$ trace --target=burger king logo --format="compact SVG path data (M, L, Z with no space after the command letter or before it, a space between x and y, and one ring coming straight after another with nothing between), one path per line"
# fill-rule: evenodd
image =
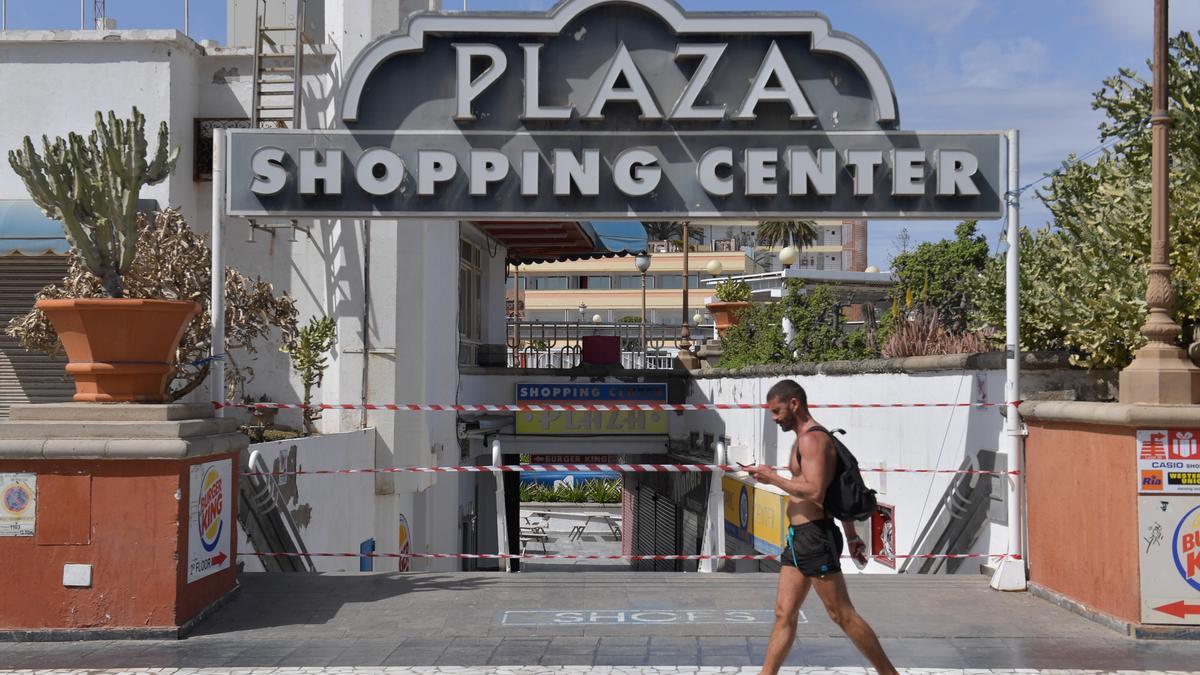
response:
M223 483L219 474L215 467L209 467L202 480L199 501L199 520L198 525L201 544L205 551L211 552L218 546L223 530L223 522L222 515L224 510Z
M1187 513L1180 521L1175 530L1173 541L1173 555L1176 568L1184 580L1193 588L1200 591L1200 505Z

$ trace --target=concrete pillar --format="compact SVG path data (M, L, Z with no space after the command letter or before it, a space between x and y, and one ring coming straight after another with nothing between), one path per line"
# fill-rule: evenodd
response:
M215 418L208 404L68 404L14 405L9 421L0 425L0 533L0 569L4 570L4 593L0 593L0 633L21 639L78 639L92 637L178 637L231 596L236 587L237 454L248 446L248 438L237 432L235 419Z

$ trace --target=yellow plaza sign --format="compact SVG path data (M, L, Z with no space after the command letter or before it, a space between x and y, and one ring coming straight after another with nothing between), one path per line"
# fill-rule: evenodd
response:
M516 413L515 427L518 434L541 435L665 435L668 431L668 413L664 411L574 410L550 410L546 411L524 411ZM624 383L620 382L580 383L553 382L549 383L519 383L516 388L517 404L557 405L562 404L618 404L667 403L667 391L665 383Z
M668 430L667 423L667 413L659 411L556 411L552 412L519 412L516 417L516 433L521 434L563 435L604 434L666 434Z

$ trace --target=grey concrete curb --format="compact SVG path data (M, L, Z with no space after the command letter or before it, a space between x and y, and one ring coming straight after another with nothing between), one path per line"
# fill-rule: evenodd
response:
M754 366L739 369L709 368L693 371L692 376L697 379L708 379L729 377L839 375L853 375L887 373L910 373L961 370L975 371L984 370L1003 370L1006 366L1004 352L986 352L974 354L961 354L882 359ZM1022 369L1029 370L1074 369L1066 352L1053 351L1049 352L1028 352L1021 355Z
M1037 584L1029 583L1028 588L1031 595L1047 601L1114 631L1134 638L1148 640L1200 640L1200 626L1150 625L1126 621L1094 609Z
M242 591L239 584L202 610L182 625L177 627L115 628L51 629L12 630L0 628L0 642L64 642L126 640L171 640L184 638L202 622L234 599Z
M1094 609L1056 592L1034 583L1028 583L1028 592L1033 596L1049 602L1100 625L1124 635L1132 635L1130 623Z
M1141 405L1070 401L1026 401L1019 409L1022 417L1028 421L1086 424L1104 424L1128 427L1200 426L1200 405Z

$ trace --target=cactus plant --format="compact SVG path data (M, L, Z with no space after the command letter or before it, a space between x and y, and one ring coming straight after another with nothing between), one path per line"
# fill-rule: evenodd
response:
M106 294L114 298L124 297L121 275L129 271L134 259L137 239L137 204L141 186L162 183L173 169L180 150L169 148L167 123L160 123L157 148L151 160L147 160L148 145L145 133L145 117L134 106L130 120L119 119L112 110L104 117L99 111L95 113L96 128L85 138L73 132L65 139L58 137L52 144L46 135L42 137L43 152L39 155L29 135L25 137L21 148L8 152L9 163L35 201L48 217L61 222L69 243L78 253L89 271L100 280Z
M728 279L716 284L714 291L716 296L720 302L749 302L751 296L752 290L748 283L740 280Z

